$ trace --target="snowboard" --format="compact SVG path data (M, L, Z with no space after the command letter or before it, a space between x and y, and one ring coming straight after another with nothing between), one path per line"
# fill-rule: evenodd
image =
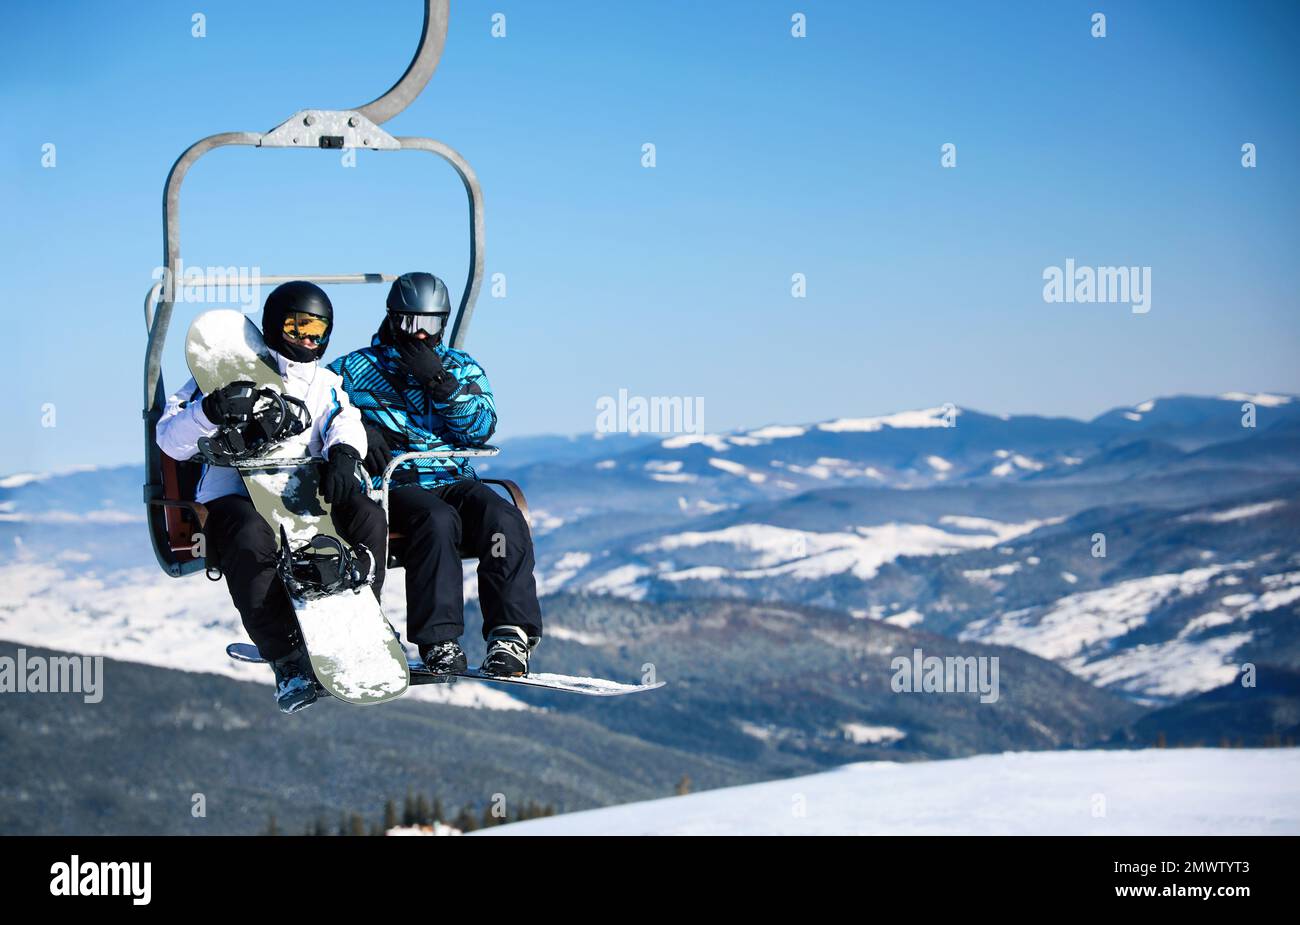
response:
M666 682L658 682L647 684L630 684L602 679L543 673L536 673L520 677L503 677L487 674L475 668L449 675L433 675L418 658L408 657L407 661L412 684L444 683L461 679L528 687L594 696L607 697L638 693L664 687ZM247 643L231 643L226 650L228 655L237 662L266 663L255 646Z
M286 585L318 683L333 696L352 704L377 704L402 695L410 681L406 657L369 585L321 594L295 593L286 578ZM319 491L319 460L308 458L312 426L283 441L254 458L234 463L255 507L277 536L281 556L298 561L313 551L346 550ZM236 310L212 310L199 315L190 326L186 342L186 358L192 375L205 396L233 382L245 381L283 397L284 383L275 357L255 325Z

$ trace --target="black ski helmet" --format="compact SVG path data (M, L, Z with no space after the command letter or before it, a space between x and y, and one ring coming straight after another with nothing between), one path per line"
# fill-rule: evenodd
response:
M297 362L307 362L319 359L326 350L333 323L333 308L328 296L319 286L307 281L298 280L281 284L271 292L264 305L262 323L263 338L271 349ZM328 323L326 334L314 350L286 342L282 337L285 316L295 312L301 312L325 319Z
M387 323L391 334L396 335L400 329L393 315L424 315L439 316L444 332L451 316L451 305L447 288L441 279L427 272L409 272L401 275L393 282L388 295L386 305L388 312ZM441 340L441 332L436 339Z
M393 283L388 294L386 306L389 312L416 314L439 314L450 316L451 309L448 291L442 280L432 274L425 272L409 272L401 275Z

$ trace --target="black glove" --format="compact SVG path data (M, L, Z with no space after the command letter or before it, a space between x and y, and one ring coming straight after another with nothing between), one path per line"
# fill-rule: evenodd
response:
M331 505L344 500L361 491L361 484L357 476L356 465L360 460L360 454L353 448L345 444L337 444L330 449L328 458L322 467L320 478L320 493L324 500Z
M434 347L426 341L416 338L400 337L396 339L395 348L402 364L413 378L432 395L436 401L446 402L456 390L458 383L454 376L446 371Z
M367 420L364 423L368 448L364 463L367 472L374 476L380 476L391 461L397 450L406 444L405 437L391 430Z
M203 412L210 422L218 426L245 421L252 417L256 400L255 383L237 380L204 397L201 404Z

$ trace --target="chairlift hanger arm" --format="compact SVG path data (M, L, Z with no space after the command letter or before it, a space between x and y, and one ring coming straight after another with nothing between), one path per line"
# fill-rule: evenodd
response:
M355 109L358 114L376 124L382 124L408 107L429 81L437 67L444 49L448 26L449 10L449 0L425 0L424 21L420 39L415 56L405 72L389 90L378 98Z
M162 354L175 298L174 288L180 285L181 253L179 212L181 188L188 170L201 156L220 146L276 147L363 147L379 150L417 149L431 151L449 162L460 177L468 194L471 226L470 267L448 343L454 347L463 347L482 278L484 237L482 195L472 169L458 153L442 143L424 138L394 138L377 126L405 109L426 85L437 67L445 44L450 0L424 0L424 23L415 55L402 76L385 94L355 110L303 110L267 133L231 132L212 135L190 146L173 165L165 185L163 204L165 280L172 283L146 296L146 319L149 326L149 340L146 355L143 401L146 415L158 404Z

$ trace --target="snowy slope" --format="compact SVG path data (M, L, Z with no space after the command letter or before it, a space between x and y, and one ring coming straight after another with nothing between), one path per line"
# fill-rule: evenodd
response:
M1199 639L1200 629L1229 625L1248 616L1257 601L1252 594L1226 594L1219 605L1235 613L1211 612L1188 621L1177 637L1156 643L1115 646L1115 642L1145 627L1150 614L1181 599L1204 595L1227 569L1223 566L1209 566L1176 573L1132 579L1098 590L1065 596L1046 608L1018 610L972 622L958 638L1018 647L1063 664L1076 674L1103 686L1117 685L1133 693L1151 696L1182 697L1232 682L1240 668L1231 660L1234 653L1252 638L1249 632L1227 633Z
M906 764L879 762L848 765L831 772L528 821L472 833L476 835L976 835L1103 835L1300 834L1300 749L1161 749L1132 751L1025 752Z
M548 576L548 588L617 594L636 600L661 596L664 582L676 585L679 596L712 596L719 581L779 579L791 587L846 575L867 582L886 564L904 556L939 556L963 550L989 548L1056 522L1060 518L1022 523L1004 523L984 518L943 516L937 525L895 522L856 527L849 531L820 531L789 528L760 523L741 523L715 530L666 533L631 550L633 561L610 565L602 560L570 570L556 566ZM571 553L565 563L576 565Z

